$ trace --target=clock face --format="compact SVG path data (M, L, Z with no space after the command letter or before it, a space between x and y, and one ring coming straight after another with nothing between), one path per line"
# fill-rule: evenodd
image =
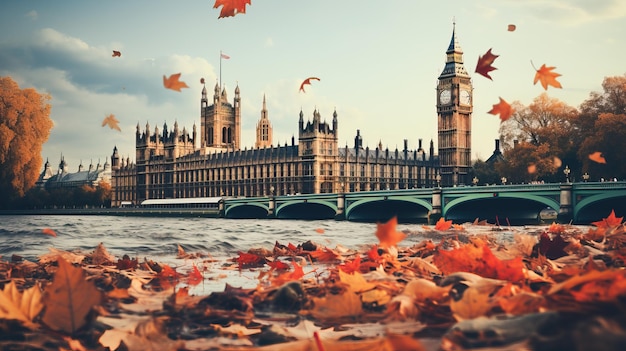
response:
M469 91L467 90L461 90L460 95L460 102L465 105L470 105L471 101L471 95Z
M451 91L448 89L440 91L439 100L441 104L449 104L451 100Z

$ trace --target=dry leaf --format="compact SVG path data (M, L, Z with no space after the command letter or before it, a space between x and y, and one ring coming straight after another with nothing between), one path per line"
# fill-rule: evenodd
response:
M220 14L217 18L232 17L237 14L246 12L246 5L251 5L251 0L216 0L213 8L217 8L222 6Z
M188 86L185 82L179 81L179 79L181 75L181 73L176 73L178 74L173 74L169 77L163 76L163 84L165 88L173 90L180 92L182 87L183 88L188 88Z
M58 264L59 266L55 274L52 284L46 287L44 295L44 304L46 308L42 319L45 324L52 329L70 334L75 332L85 324L87 315L95 305L99 305L102 301L102 295L92 282L86 281L83 269L75 267L62 258L58 258Z
M483 56L479 56L475 72L480 74L489 79L492 80L492 78L489 74L489 72L498 69L492 66L492 65L495 60L500 55L495 55L491 53L491 47Z
M602 152L596 152L589 154L588 158L593 161L599 163L606 164L606 160L605 159L602 155Z
M315 307L309 312L315 319L326 319L341 318L361 315L363 312L362 307L362 303L358 295L350 289L349 289L339 294L328 294L320 298L313 297L312 300Z
M104 243L100 243L94 251L94 252L91 257L92 261L92 264L97 265L110 265L114 264L115 261L116 263L116 258L108 252L106 248L103 244Z
M377 223L377 227L376 236L380 241L380 248L386 248L394 246L398 243L406 238L406 234L402 232L396 231L397 221L397 217L395 216L385 223Z
M492 109L487 113L495 115L500 114L501 123L509 119L513 112L512 107L505 100L500 97L499 100L500 100L498 104L493 105Z
M509 24L507 28L508 31L512 32L516 30L516 25L512 24Z
M38 286L34 286L26 290L22 293L17 288L14 281L11 281L3 287L5 288L0 293L0 319L4 319L9 320L13 319L21 321L26 326L30 328L35 328L35 325L32 321L41 311L43 307L41 300L41 293Z
M444 217L441 217L436 223L434 229L440 231L445 231L451 228L452 226L452 220L450 220L446 221Z
M121 128L119 126L119 122L113 114L108 114L110 115L106 116L102 123L102 127L106 126L107 124L111 129L115 129L121 132Z
M42 228L42 233L48 235L55 237L57 236L56 232L50 228L44 228L43 230Z
M320 81L320 79L316 77L310 77L306 79L301 83L299 91L304 92L305 92L304 87L305 84L311 85L311 80L315 80Z
M562 75L551 71L557 67L547 67L544 63L536 72L533 85L540 81L543 88L547 91L548 85L550 85L556 88L562 88L561 84L555 79Z
M112 58L113 57L121 57L121 52L119 51L113 50Z
M535 164L532 164L528 166L527 170L529 174L534 174L537 170L537 168Z

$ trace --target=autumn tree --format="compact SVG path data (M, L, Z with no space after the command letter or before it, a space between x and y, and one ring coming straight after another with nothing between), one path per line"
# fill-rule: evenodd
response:
M578 168L578 161L576 152L579 146L573 137L576 127L574 123L578 115L578 110L557 99L548 97L547 93L543 93L534 99L530 105L526 106L517 101L512 104L514 112L509 119L501 123L500 130L502 146L507 164L503 166L501 171L511 180L519 178L527 181L534 180L538 177L544 178L551 177L556 179L561 162L554 163L555 157L562 161L562 167L568 164L570 168ZM533 172L528 172L528 167L534 165L536 167ZM512 151L518 147L524 147L523 151ZM510 172L524 172L519 174Z
M576 121L576 138L583 141L577 155L582 163L582 171L591 173L592 179L617 177L621 179L626 178L626 155L623 151L626 147L626 74L622 76L606 77L602 84L603 92L592 92L587 100L580 105L581 112ZM595 152L601 152L607 163L598 163L590 160L588 155Z
M35 183L42 166L42 146L48 139L53 123L49 116L50 114L49 95L38 93L34 88L20 89L17 83L9 77L0 77L0 191L3 195L0 199L0 207L7 207L11 201L23 196Z

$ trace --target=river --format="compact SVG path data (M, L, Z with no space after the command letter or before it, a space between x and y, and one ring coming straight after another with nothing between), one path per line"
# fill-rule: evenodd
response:
M201 266L205 273L205 284L195 288L201 294L223 290L225 284L252 287L258 282L255 278L259 272L242 272L221 269L230 259L238 257L238 251L247 251L252 248L265 248L271 250L276 242L296 245L310 241L332 248L362 249L379 241L375 236L376 224L345 221L325 220L231 219L213 218L141 217L53 215L37 216L31 215L9 216L0 216L0 260L10 260L12 255L18 255L35 262L38 257L48 253L50 248L68 251L92 252L102 242L109 252L118 258L126 254L142 261L146 259L171 265L184 272L194 264ZM437 239L447 234L426 229L422 224L399 224L397 229L409 234L399 245L410 246L427 238ZM500 237L512 237L513 232L522 230L527 233L532 229L521 227L509 227L502 231L491 232ZM179 244L188 254L200 253L201 257L194 260L182 260L177 258ZM468 232L489 231L488 227L466 225ZM57 237L45 235L42 231L45 227L56 231Z

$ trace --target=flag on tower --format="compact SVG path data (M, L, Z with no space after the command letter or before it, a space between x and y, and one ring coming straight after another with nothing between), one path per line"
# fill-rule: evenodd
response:
M230 56L227 55L221 52L220 51L221 57L221 58L226 59L230 59Z

